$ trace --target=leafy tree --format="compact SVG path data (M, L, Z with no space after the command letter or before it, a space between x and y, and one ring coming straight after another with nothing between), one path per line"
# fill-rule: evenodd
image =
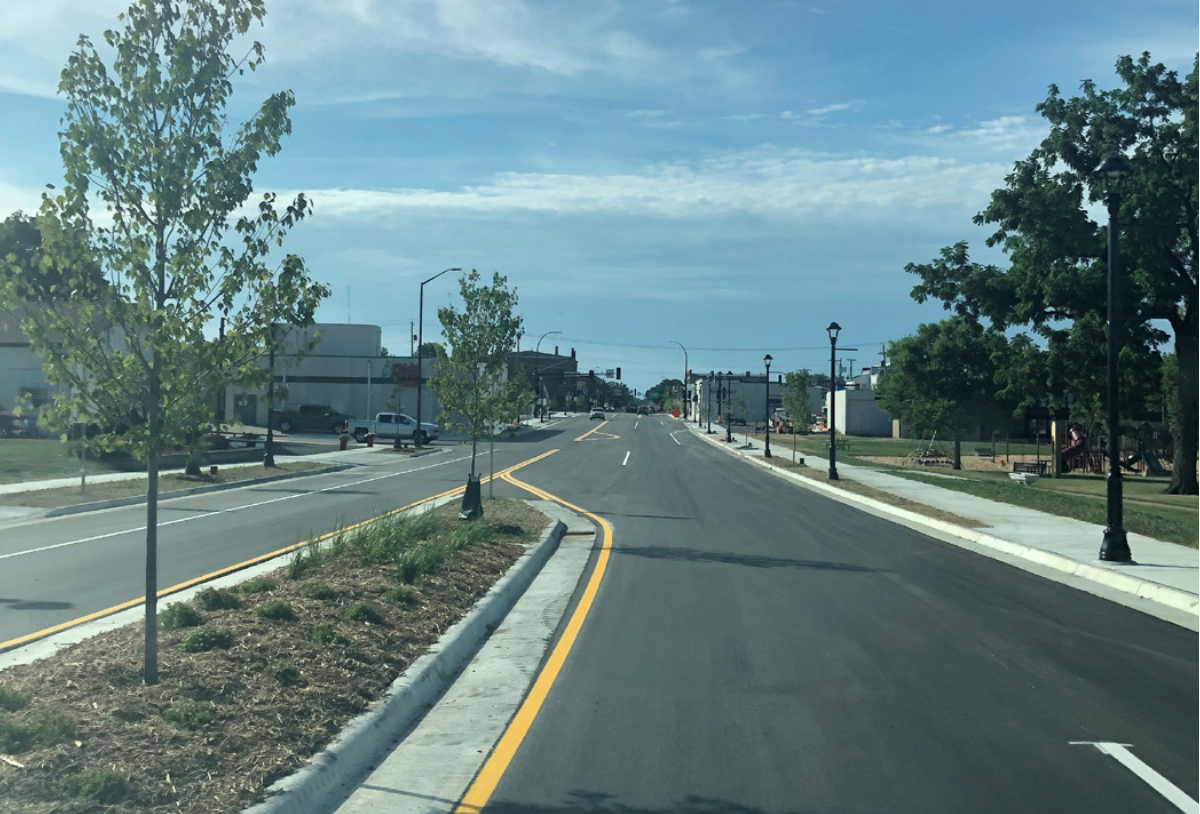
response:
M424 358L431 359L440 358L440 354L447 352L445 347L441 342L432 341L430 342L425 342L420 345L420 355Z
M879 381L877 392L881 407L896 416L918 434L946 432L954 439L953 469L961 469L961 440L983 423L1006 411L994 397L994 356L1004 353L1006 344L1003 334L994 330L985 331L976 321L960 316L955 316L938 323L921 324L915 334L891 343L888 354L892 367Z
M120 18L123 27L103 34L113 59L108 65L87 36L81 36L61 76L60 90L67 102L59 143L66 177L61 191L45 195L38 223L44 262L63 273L72 301L46 303L21 325L45 363L48 380L66 386L43 415L53 425L65 427L76 421L99 422L108 445L122 444L147 465L145 682L157 682L157 510L159 458L188 437L213 410L212 383L258 380L260 350L270 342L272 323L307 324L328 290L311 279L302 259L289 254L273 267L266 258L291 227L309 213L309 202L301 194L281 214L274 194L266 193L243 215L259 160L279 151L281 137L290 131L291 92L274 93L242 126L230 129L225 112L235 76L262 63L264 50L256 42L241 60L228 53L231 43L265 15L263 0L138 0ZM20 303L37 281L18 266L3 291L6 303ZM224 339L208 338L204 328L218 311L227 317ZM104 286L85 271L91 262L104 272ZM93 203L103 202L104 215L93 220Z
M438 308L438 317L450 351L443 349L439 352L437 368L429 384L437 396L442 420L450 429L464 432L472 442L471 477L475 478L478 441L497 437L502 426L516 414L520 404L529 399L528 384L519 377L506 377L508 355L522 326L522 320L515 312L518 300L516 290L507 288L507 277L495 273L490 285L485 285L476 270L460 279L462 311L452 305Z
M1081 95L1065 99L1055 85L1037 109L1050 125L1050 133L1028 157L1017 164L974 222L996 226L987 245L1003 247L1012 265L1007 269L969 262L965 242L943 250L941 258L929 264L910 264L905 268L922 279L912 292L916 300L941 299L948 309L989 320L995 327L1026 326L1045 339L1052 355L1045 389L1066 385L1064 354L1086 362L1093 384L1075 394L1101 399L1102 354L1106 305L1107 225L1093 220L1084 206L1097 204L1104 195L1091 172L1108 153L1121 152L1135 169L1123 201L1121 241L1125 360L1135 365L1157 364L1155 348L1169 338L1149 321L1169 322L1178 360L1172 423L1176 449L1170 493L1197 494L1198 365L1198 202L1197 79L1199 56L1184 81L1144 53L1138 60L1122 55L1115 68L1124 86L1101 92L1090 79L1081 84ZM1061 389L1048 395L1061 399Z
M11 282L24 300L35 301L63 300L79 294L67 287L72 276L70 270L63 270L46 257L42 249L42 237L37 224L37 216L17 211L0 223L0 285ZM96 264L87 257L86 252L80 252L82 267L76 270L86 276L89 287L99 291L104 283L103 274ZM77 236L81 244L87 243L84 238Z
M785 384L782 395L782 401L783 407L792 423L795 432L807 431L812 422L813 408L810 397L810 388L816 384L816 378L810 370L804 369L786 373L784 377Z

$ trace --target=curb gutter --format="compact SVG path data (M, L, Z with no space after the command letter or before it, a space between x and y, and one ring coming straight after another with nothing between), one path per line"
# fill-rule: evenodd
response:
M159 502L176 498L211 492L221 491L315 475L329 474L352 468L357 464L340 464L321 469L298 472L191 488L160 493ZM141 495L52 508L40 516L44 518L49 518L93 511L104 509L146 503L145 495Z
M911 523L927 527L976 544L997 550L1019 558L1175 609L1200 615L1200 596L1152 581L1109 570L1100 566L1080 561L1036 547L1007 540L979 531L932 518L864 496L859 495L781 470L752 456L739 456L777 476L795 482L807 488L834 496L843 502L857 503L881 513L895 516Z
M456 678L536 577L560 543L567 526L559 519L549 522L541 540L524 553L502 578L477 602L473 608L393 682L386 694L366 711L350 721L332 743L311 758L305 766L267 789L270 798L245 810L243 814L306 814L328 810L371 771Z

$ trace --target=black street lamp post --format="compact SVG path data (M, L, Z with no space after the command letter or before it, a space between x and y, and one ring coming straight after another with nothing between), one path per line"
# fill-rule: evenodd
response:
M718 371L716 375L717 381L717 408L716 412L719 420L723 417L723 401L726 395L725 388L725 380L723 372Z
M768 458L772 457L770 449L771 419L770 402L769 394L770 386L769 378L770 370L770 366L773 359L769 353L764 356L764 362L766 370L765 385L765 414L764 457Z
M271 345L269 351L269 366L270 376L268 388L268 412L267 433L264 448L264 468L276 468L276 463L274 457L274 411L275 377L274 365L275 361L275 348L274 325L271 325Z
M726 400L726 426L727 430L726 437L726 443L733 443L732 430L732 420L733 416L732 403L732 371L727 371L726 376L727 387Z
M707 384L706 388L707 394L707 427L706 434L714 434L711 428L712 408L712 393L716 379L714 371L710 371L707 377Z
M1118 390L1118 359L1121 346L1120 258L1119 243L1119 213L1126 181L1133 171L1126 158L1118 154L1111 154L1092 173L1102 183L1109 216L1108 241L1107 340L1107 403L1108 471L1106 479L1107 493L1107 522L1099 555L1101 561L1129 564L1133 562L1123 522L1123 482L1120 466L1120 436Z
M831 322L827 329L831 345L830 374L829 434L830 438L828 480L838 480L838 474L836 466L836 372L835 368L836 362L836 347L837 337L842 327L835 322Z
M677 345L683 350L685 358L685 363L683 385L683 417L685 421L688 419L688 404L689 400L687 396L689 366L688 359L688 352L685 346L680 342L672 340L671 342Z
M542 385L540 375L540 342L549 335L554 335L561 334L561 331L550 331L543 334L539 339L535 347L535 378L536 392L535 405L542 400ZM545 423L545 416L546 410L545 405L540 405L539 409L540 423Z
M416 427L413 438L414 448L420 448L423 440L422 423L423 360L423 290L425 285L448 272L461 272L462 268L448 268L434 275L421 283L419 289L418 341L417 354L417 394ZM394 443L394 449L399 449L401 444L401 438L398 431Z

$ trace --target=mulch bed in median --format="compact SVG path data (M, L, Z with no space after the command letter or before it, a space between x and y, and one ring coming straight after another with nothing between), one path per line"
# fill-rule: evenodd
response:
M160 633L159 684L146 687L141 680L143 627L140 623L96 636L35 664L14 667L0 673L0 744L8 743L8 754L0 758L0 812L123 812L239 812L260 798L269 785L297 769L375 699L490 588L546 526L546 517L521 501L487 501L484 521L490 529L484 539L458 551L444 565L404 586L393 563L361 567L351 556L331 560L293 580L285 568L258 582L259 593L229 592L241 601L238 609L200 610L204 624ZM179 645L199 630L229 630L232 647L187 653ZM455 531L456 504L435 511L442 535ZM291 609L294 620L263 618L258 610L276 601ZM13 754L23 734L33 745ZM39 738L56 742L39 746Z

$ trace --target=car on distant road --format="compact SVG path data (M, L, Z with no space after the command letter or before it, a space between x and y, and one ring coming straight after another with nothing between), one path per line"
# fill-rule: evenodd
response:
M273 410L273 424L279 431L289 434L298 430L325 431L340 433L346 431L347 422L353 420L351 416L336 411L327 405L301 404L297 410Z
M418 431L416 419L404 414L384 412L377 414L374 421L369 420L351 419L346 430L357 442L362 443L366 440L366 436L373 433L379 439L407 438L421 444L438 439L440 429L437 423L422 422Z
M30 434L30 426L29 422L26 418L17 415L11 411L0 411L0 437L7 437L26 436Z
M603 420L606 418L605 411L601 408L598 407L591 410L589 420L595 419L599 419Z
M639 406L637 409L637 415L648 415L648 408L644 406Z

